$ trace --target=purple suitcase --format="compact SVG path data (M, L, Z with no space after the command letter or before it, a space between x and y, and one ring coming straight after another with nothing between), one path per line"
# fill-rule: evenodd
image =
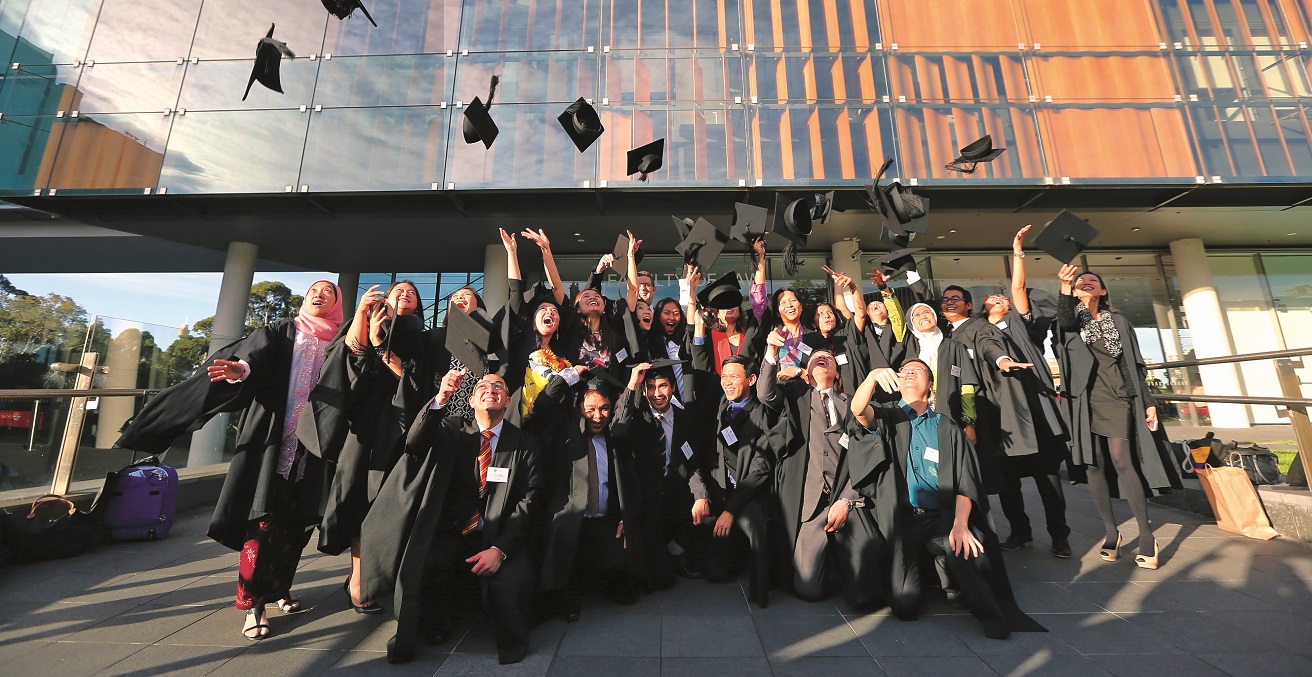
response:
M160 464L156 458L151 457L109 475L104 489L106 502L103 514L103 524L111 541L154 540L166 537L173 525L178 486L178 476L175 468Z

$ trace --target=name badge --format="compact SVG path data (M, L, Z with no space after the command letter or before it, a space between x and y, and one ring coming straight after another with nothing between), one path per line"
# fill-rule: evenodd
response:
M953 377L961 377L961 366L954 365L950 367L950 372Z
M615 356L616 362L624 362L629 356L627 349L621 349Z
M843 434L838 441L839 445L844 448L848 448L849 442L849 437L847 434Z
M836 361L839 366L848 365L848 360L846 354L841 354L841 353L836 356Z
M1006 329L1008 325L1006 321L1004 320L1005 321L1001 321L996 325L998 329L1002 330Z
M739 440L731 427L726 427L720 432L726 444L733 445Z
M800 343L798 347L799 352L804 355L808 355L813 352L813 348L809 345L805 343Z
M975 357L975 351L971 348L967 348L967 350L969 357L973 360Z
M692 459L694 453L688 442L684 442L682 446L681 445L681 450L687 459Z
M503 467L489 467L487 474L487 482L493 482L504 483L508 481L509 477L509 468Z
M924 455L925 460L937 464L939 461L939 450L934 448L926 447Z

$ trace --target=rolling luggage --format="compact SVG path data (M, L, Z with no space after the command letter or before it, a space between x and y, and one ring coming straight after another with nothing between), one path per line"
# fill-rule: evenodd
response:
M157 457L152 456L130 465L117 472L109 473L97 503L103 502L103 525L110 541L155 540L167 537L173 523L178 487L178 475L175 469L161 463Z

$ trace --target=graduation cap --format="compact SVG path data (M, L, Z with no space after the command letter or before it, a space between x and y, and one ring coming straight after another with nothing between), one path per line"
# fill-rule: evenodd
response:
M472 373L486 372L489 351L494 330L493 323L482 307L468 313L456 311L448 313L445 348Z
M586 151L605 131L597 111L584 98L580 97L566 109L557 119L580 152Z
M687 238L694 225L693 219L684 217L671 216L681 241Z
M1035 245L1065 264L1070 264L1099 234L1098 230L1068 210L1063 210L1055 217L1046 223L1044 228L1033 241Z
M742 242L747 242L764 237L767 231L769 212L768 208L756 206L744 203L735 203L735 216L730 232L730 239Z
M269 31L257 44L255 63L242 100L246 100L254 82L258 81L267 88L278 93L283 93L280 80L280 67L282 55L293 59L296 55L281 41L275 40L273 36L276 24L271 24Z
M960 156L944 167L949 170L965 174L974 173L977 163L990 162L1002 154L1007 149L1003 148L993 149L991 135L986 135L960 149Z
M689 361L680 359L668 358L659 358L649 361L651 371L652 370L672 368L675 365L685 364Z
M927 207L924 200L915 195L898 181L891 182L886 186L880 186L879 182L884 173L893 164L893 159L889 157L874 178L873 182L867 186L868 199L872 207L878 211L886 220L893 219L899 224L908 224L927 215ZM890 230L896 231L900 226L890 225Z
M783 236L788 242L784 249L783 256L785 272L790 276L795 276L801 263L797 251L799 247L806 247L808 237L812 231L812 205L805 199L790 200L782 194L777 194L776 198L774 219L772 225L772 231Z
M593 390L600 391L613 401L617 394L625 389L626 385L606 368L595 367L588 370L587 375L586 390Z
M725 310L739 307L743 300L738 277L735 271L729 272L697 293L698 304L703 307L719 310Z
M665 139L662 138L629 151L627 155L627 174L632 175L636 173L640 174L639 180L646 182L650 174L660 169L663 165L663 156Z
M822 224L828 224L831 216L833 200L835 193L833 190L826 193L815 194L811 212L811 216L813 223L817 221Z
M377 25L368 11L360 0L321 0L323 5L331 15L336 16L339 20L343 20L351 16L357 8L361 10L366 18L375 28Z
M917 233L913 232L907 232L899 227L895 231L890 229L890 225L887 219L881 226L881 240L896 248L907 248L914 239Z
M476 96L468 105L464 113L463 128L464 140L468 145L482 141L486 148L490 148L500 131L488 112L490 108L500 79L498 75L492 75L490 82L490 87L486 103Z
M923 248L904 248L888 253L874 260L878 264L892 276L908 272L915 268L914 255L926 250Z
M629 239L626 234L620 234L617 239L615 247L612 253L613 259L612 267L623 277L627 276L628 265L627 263L628 255ZM635 254L635 265L640 264L644 257L643 253L640 248Z
M682 255L685 263L697 265L703 270L709 270L723 250L728 241L728 237L709 222L702 218L698 218L688 236L674 248Z

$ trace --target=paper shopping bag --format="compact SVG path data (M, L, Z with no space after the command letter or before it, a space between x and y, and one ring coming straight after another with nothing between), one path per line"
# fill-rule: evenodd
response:
M1217 519L1217 525L1223 530L1257 539L1268 540L1279 535L1273 528L1252 484L1243 470L1236 467L1214 467L1208 466L1197 470L1197 475Z

